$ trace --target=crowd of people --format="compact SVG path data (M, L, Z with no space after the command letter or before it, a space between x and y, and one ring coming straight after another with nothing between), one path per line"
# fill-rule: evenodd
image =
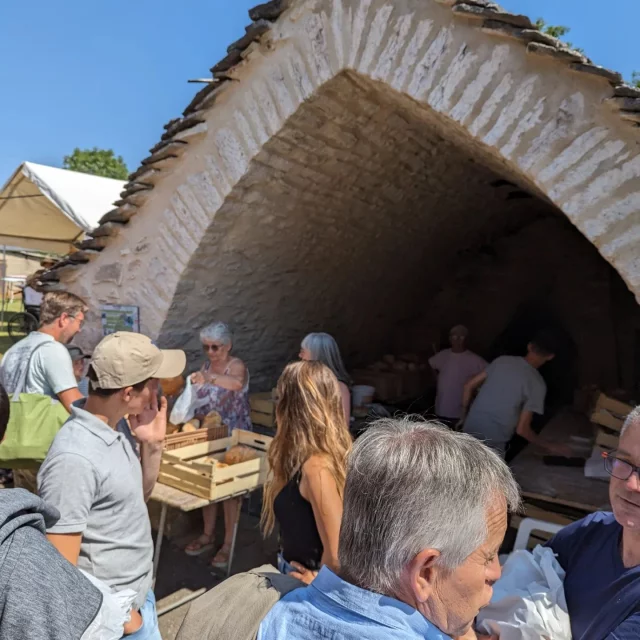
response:
M354 443L349 428L351 409L350 380L334 339L326 334L310 334L301 343L300 360L285 366L276 388L277 429L267 454L271 472L265 485L261 523L264 536L279 529L278 570L299 583L259 620L259 640L325 638L482 639L474 630L475 616L488 603L501 572L498 556L508 526L508 513L519 510L519 490L503 454L514 433L561 456L567 451L531 430L532 415L544 412L545 384L538 370L556 354L553 336L544 332L532 338L524 357L502 356L489 364L467 349L468 329L459 325L450 331L451 348L434 355L430 363L437 376L436 421L407 417L377 420ZM167 400L159 391L159 380L183 375L187 356L180 350L161 350L145 335L121 332L103 338L90 357L69 343L81 328L88 309L84 301L70 293L52 292L43 297L40 329L10 348L0 364L0 436L6 443L37 429L17 407L31 397L43 398L50 410L66 414L38 468L14 469L15 489L0 490L0 638L91 638L105 604L104 588L130 597L122 637L138 640L160 639L152 581L153 542L146 503L157 479L167 424ZM566 573L565 591L574 639L623 640L640 637L640 407L628 416L617 451L606 455L612 512L598 512L561 530L549 543ZM251 429L248 367L232 354L234 337L226 324L216 321L199 334L206 362L189 379L196 388L201 412L218 411L230 429ZM214 566L226 566L239 507L237 499L224 502L225 542L212 558ZM204 532L184 549L193 555L212 549L217 514L214 506L203 509Z

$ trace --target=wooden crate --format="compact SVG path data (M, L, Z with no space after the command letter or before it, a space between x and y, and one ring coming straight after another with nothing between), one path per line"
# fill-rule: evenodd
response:
M234 430L230 437L203 442L163 452L158 482L209 500L220 500L262 486L267 479L268 465L266 454L272 438L241 430ZM228 448L239 444L248 446L258 451L258 458L221 468L217 467L213 462L202 462L201 458L210 457L222 461Z
M614 431L620 432L622 428L627 415L632 411L633 407L623 402L609 397L605 393L600 393L596 403L595 408L591 416L591 421Z
M266 392L264 393L255 393L250 395L251 417L252 423L271 428L275 428L276 424L275 409L275 403L272 392Z
M618 448L619 444L619 433L620 432L604 428L599 428L597 433L596 440L595 444L607 450L614 450Z
M207 429L200 429L193 432L181 433L180 432L172 434L166 436L165 440L164 449L168 451L196 444L212 441L226 437L228 433L228 427L224 424L218 427L214 427Z

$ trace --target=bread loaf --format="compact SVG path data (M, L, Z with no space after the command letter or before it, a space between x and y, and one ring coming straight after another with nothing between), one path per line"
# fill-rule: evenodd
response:
M176 376L178 377L161 379L160 384L163 394L168 397L176 396L181 393L183 389L185 384L185 380L183 376Z
M167 428L166 432L168 436L169 435L176 433L180 431L180 426L169 422L167 422Z
M217 411L213 411L206 415L201 424L201 428L207 429L221 426L222 422L222 419L220 415Z
M224 468L228 466L227 464L218 460L212 456L206 456L199 461L205 463L213 464L218 468Z
M199 420L194 418L183 425L182 430L182 432L186 433L187 432L194 432L201 428L201 424Z
M224 457L224 462L229 465L237 464L243 462L257 458L258 454L256 450L244 445L237 445L230 448L226 453Z

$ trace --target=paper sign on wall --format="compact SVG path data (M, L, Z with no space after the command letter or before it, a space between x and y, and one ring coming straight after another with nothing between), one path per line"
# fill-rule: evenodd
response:
M140 329L139 316L139 307L135 306L121 305L103 305L100 307L101 315L101 320L103 335L106 336L119 331L126 331L139 333Z

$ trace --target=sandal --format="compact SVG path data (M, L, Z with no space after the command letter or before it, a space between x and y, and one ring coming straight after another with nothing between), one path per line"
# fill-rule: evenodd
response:
M230 557L231 549L231 545L223 544L216 554L211 563L212 567L218 569L224 569L228 566Z
M190 543L185 548L185 553L189 556L198 556L212 549L213 547L213 535L208 535L203 533L196 539Z

